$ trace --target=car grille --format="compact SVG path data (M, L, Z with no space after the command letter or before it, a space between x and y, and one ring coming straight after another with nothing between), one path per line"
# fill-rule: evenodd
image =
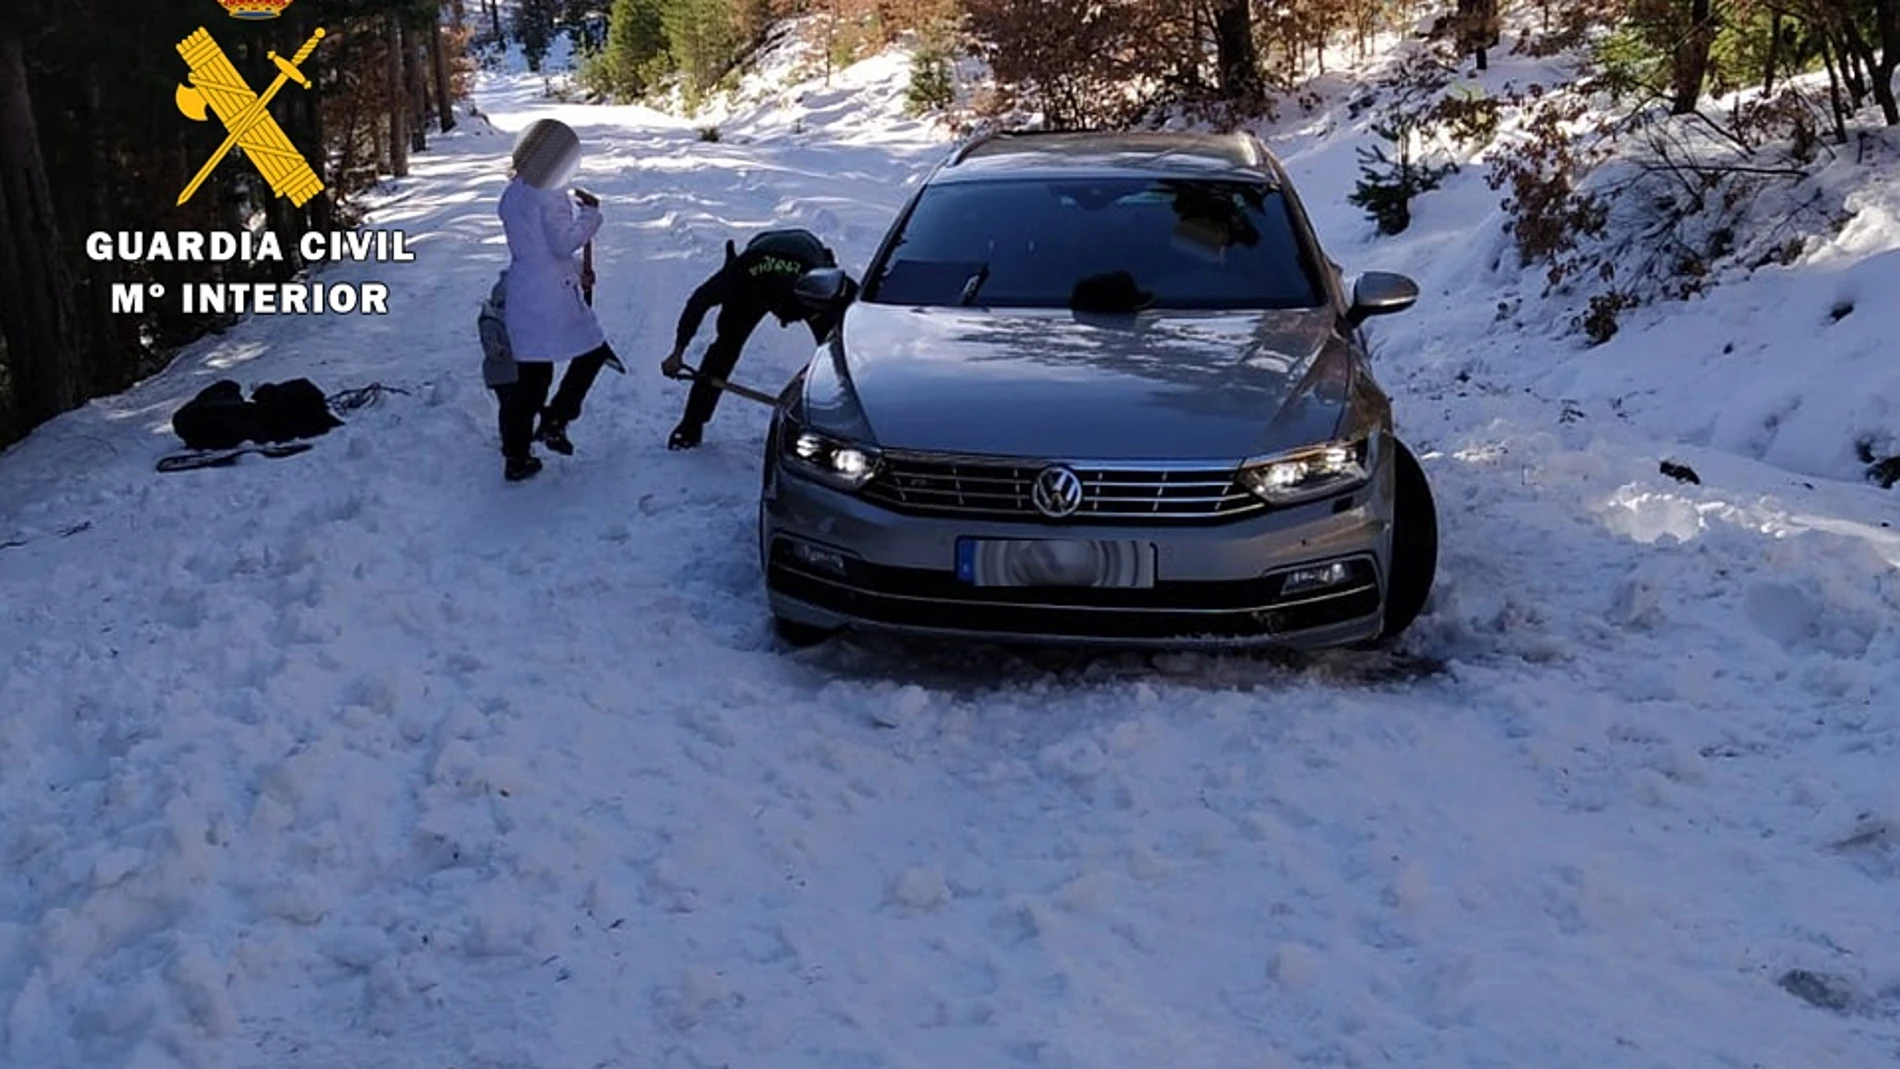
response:
M861 495L894 511L910 514L1016 520L1048 521L1032 502L1032 482L1051 462L1013 459L950 457L887 452L882 468ZM1065 522L1124 523L1213 523L1229 521L1264 510L1265 504L1238 483L1236 467L1201 467L1070 464L1083 483L1083 504Z

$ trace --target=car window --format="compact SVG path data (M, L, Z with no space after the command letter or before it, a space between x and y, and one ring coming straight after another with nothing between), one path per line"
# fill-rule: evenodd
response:
M924 191L862 299L876 303L924 306L1056 307L1198 309L1306 308L1323 304L1322 293L1298 242L1286 200L1271 186L1245 180L1139 178L1019 180L944 183Z

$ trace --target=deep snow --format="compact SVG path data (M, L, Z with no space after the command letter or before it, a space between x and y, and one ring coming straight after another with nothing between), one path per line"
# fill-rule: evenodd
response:
M680 303L733 235L788 221L820 230L860 267L911 182L948 147L929 125L901 119L902 61L888 56L722 118L720 143L647 109L558 107L535 100L540 79L486 78L479 103L501 129L442 138L381 201L372 223L417 235L418 264L331 270L392 284L393 316L255 320L197 347L159 378L58 420L0 458L0 705L0 1058L5 1066L669 1067L678 1066L1754 1066L1861 1069L1900 1061L1900 709L1900 540L1894 496L1742 444L1718 425L1763 366L1812 361L1816 403L1860 405L1875 392L1825 383L1843 325L1870 347L1895 314L1874 299L1834 328L1813 322L1814 307L1894 261L1892 207L1832 245L1839 274L1810 263L1662 310L1595 352L1491 322L1509 273L1490 273L1494 200L1472 179L1424 201L1413 233L1381 242L1348 204L1353 141L1287 126L1277 142L1341 263L1416 272L1427 299L1377 332L1383 379L1438 491L1445 547L1438 596L1407 647L1442 672L1365 654L1298 663L1232 656L1021 655L849 641L792 656L775 650L764 621L752 534L762 409L728 398L697 454L663 450L684 391L657 375ZM573 435L581 452L520 487L502 484L472 321L504 253L493 208L512 131L544 114L574 123L590 153L578 180L604 195L597 307L633 374L604 377ZM220 375L404 387L300 457L163 477L151 473L177 402ZM739 377L775 386L807 355L801 332L763 328ZM1618 419L1610 402L1632 387L1653 392L1648 414ZM1752 347L1739 368L1698 358L1732 335ZM1700 486L1660 476L1664 457L1694 466Z

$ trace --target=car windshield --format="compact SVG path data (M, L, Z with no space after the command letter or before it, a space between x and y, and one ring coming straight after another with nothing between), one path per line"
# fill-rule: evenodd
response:
M1137 177L1096 179L1016 179L938 184L924 191L863 299L876 303L921 306L1055 307L1109 312L1148 309L1259 309L1308 308L1322 305L1321 291L1296 235L1287 201L1270 185L1252 181Z

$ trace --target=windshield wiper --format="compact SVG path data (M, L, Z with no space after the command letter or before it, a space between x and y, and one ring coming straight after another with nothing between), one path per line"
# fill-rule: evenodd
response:
M990 265L986 262L970 277L961 291L959 303L963 306L967 306L973 303L978 293L987 280L990 274Z

